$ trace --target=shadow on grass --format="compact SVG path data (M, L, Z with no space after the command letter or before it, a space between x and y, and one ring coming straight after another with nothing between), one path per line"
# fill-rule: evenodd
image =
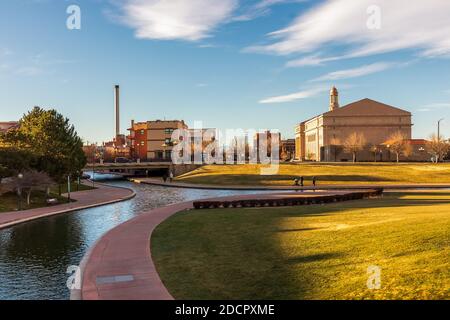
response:
M361 200L321 206L286 207L251 209L234 209L194 210L177 214L158 227L152 238L152 254L160 276L172 295L178 299L304 299L321 295L320 290L327 287L330 274L324 275L329 268L339 265L345 267L346 250L340 253L339 244L335 247L323 246L317 238L308 244L300 242L309 234L295 234L296 231L309 231L321 228L286 228L286 219L317 215L324 216L338 214L342 210L372 208L388 208L408 206L424 206L440 204L449 204L448 200L432 200L432 196L448 196L447 192L426 193L426 199L405 199L400 196L407 195L425 195L418 193L392 194L381 199ZM330 233L322 241L333 243ZM338 252L329 252L334 249Z
M291 264L299 264L315 262L326 260L341 258L343 255L339 253L326 253L322 254L318 254L289 258L285 259L285 262Z
M296 232L311 231L323 229L324 228L300 228L296 229L281 229L274 231L277 232L283 233L288 232Z

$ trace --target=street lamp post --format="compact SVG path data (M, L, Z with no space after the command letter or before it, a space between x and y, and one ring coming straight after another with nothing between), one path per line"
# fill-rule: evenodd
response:
M22 184L21 180L23 179L23 175L24 174L20 173L18 175L18 186L17 190L18 200L18 211L21 211L22 209Z
M97 143L93 144L93 155L92 170L93 168L92 175L92 187L95 188L95 167L96 157L97 147Z
M440 143L440 124L442 120L443 122L444 118L442 118L438 121L437 132L437 141L439 145ZM440 160L440 156L441 158L440 150L437 156L436 162L438 163Z
M162 145L163 149L163 160L167 159L166 158L166 148L169 146L165 143Z
M70 204L71 198L71 182L70 175L68 175L67 178L67 185L68 201Z

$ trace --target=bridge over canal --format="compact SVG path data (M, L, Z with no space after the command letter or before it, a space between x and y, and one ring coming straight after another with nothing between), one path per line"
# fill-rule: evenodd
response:
M171 162L165 161L167 162L141 162L119 163L103 163L87 164L83 171L93 171L103 173L117 174L125 176L148 175L149 173L157 171L162 172L166 172L173 171L174 176L178 176L190 171L194 170L200 167L202 165L190 164L174 164Z

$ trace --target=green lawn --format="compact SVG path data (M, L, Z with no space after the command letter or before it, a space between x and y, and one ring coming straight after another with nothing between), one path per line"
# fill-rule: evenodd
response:
M403 193L389 194L380 199L362 200L336 204L298 207L200 210L182 212L169 219L157 228L152 238L152 254L162 280L176 299L450 299L450 192ZM372 265L381 267L381 290L371 290L367 288L367 268Z
M71 192L84 191L93 189L92 185L80 184L79 186L76 182L72 182L71 185ZM61 186L61 192L63 193L67 193L67 183L62 185ZM59 192L58 187L56 187L52 189L52 192L57 193Z
M26 195L22 195L22 210L32 209L47 206L45 192L36 191L32 193L31 201L31 205L27 207L26 199ZM0 212L7 212L17 210L18 206L18 196L14 193L8 193L0 196ZM67 202L67 198L60 197L55 194L52 194L51 198L58 198L61 203Z
M314 176L318 178L318 184L383 184L412 183L450 183L450 164L435 164L427 163L421 164L369 163L337 163L333 164L311 163L303 163L301 164L280 164L279 171L276 175L261 175L261 165L213 165L205 166L177 178L177 181L190 183L209 184L232 185L292 185L294 179L300 176L304 176L306 180L305 184L310 186L310 182Z
M38 208L47 206L46 200L46 196L45 192L39 191L34 191L32 194L30 207L26 205L26 196L24 193L22 196L22 209L24 210ZM7 212L17 210L18 206L18 199L16 193L7 193L0 196L0 212ZM50 198L54 198L58 199L61 204L67 202L67 198L58 196L58 188L57 186L51 189ZM90 186L81 184L79 187L75 183L71 183L71 192L82 191L86 190L90 190L93 188ZM61 187L62 194L67 192L67 184Z

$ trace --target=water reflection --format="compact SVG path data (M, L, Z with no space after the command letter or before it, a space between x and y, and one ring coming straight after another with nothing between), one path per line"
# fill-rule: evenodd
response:
M105 232L118 225L145 211L177 202L204 198L247 193L262 193L254 191L198 190L190 189L167 188L147 185L138 185L123 181L113 181L109 184L133 188L137 194L135 198L128 201L37 220L0 231L0 299L68 299L70 294L66 286L67 277L66 270L71 265L77 265L81 260L87 249Z

